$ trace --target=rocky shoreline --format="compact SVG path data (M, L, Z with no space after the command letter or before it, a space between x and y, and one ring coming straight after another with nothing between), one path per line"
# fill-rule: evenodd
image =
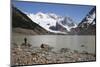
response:
M61 50L57 51L52 51L52 48L50 46L43 44L42 43L40 47L35 47L23 45L24 46L20 45L22 46L16 46L11 48L11 64L12 66L21 65L25 65L40 64L44 64L59 63L63 63L74 62L89 61L95 61L96 60L96 56L93 54L92 54L85 52L81 53L75 50L71 50L67 48L61 48ZM29 45L28 43L27 45Z

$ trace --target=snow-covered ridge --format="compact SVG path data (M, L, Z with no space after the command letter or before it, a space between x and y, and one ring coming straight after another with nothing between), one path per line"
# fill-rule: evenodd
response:
M63 33L64 34L68 32L63 31L63 29L66 29L66 31L68 31L69 32L71 28L74 28L78 26L75 23L70 17L62 17L62 16L57 15L53 13L42 13L42 12L38 12L38 13L34 14L33 13L26 13L29 18L36 23L39 24L42 27L47 30L47 31L54 32L54 33ZM56 30L53 29L50 29L50 27L54 26L56 28ZM59 26L61 26L59 27L57 26L57 23ZM60 27L62 27L61 29ZM58 29L59 28L59 29Z
M79 25L79 26L83 26L85 23L90 24L96 24L96 8L94 7L86 16Z

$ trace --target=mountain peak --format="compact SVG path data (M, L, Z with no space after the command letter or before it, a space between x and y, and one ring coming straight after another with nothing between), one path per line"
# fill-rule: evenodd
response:
M34 15L44 15L44 13L43 12L39 12Z

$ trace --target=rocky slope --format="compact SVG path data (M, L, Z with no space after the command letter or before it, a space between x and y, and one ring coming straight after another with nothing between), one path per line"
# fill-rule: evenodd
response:
M25 34L34 34L32 35L39 34L47 34L48 32L43 28L34 22L29 18L26 16L28 15L26 15L18 9L16 7L12 7L12 28L13 26L12 31L13 32Z

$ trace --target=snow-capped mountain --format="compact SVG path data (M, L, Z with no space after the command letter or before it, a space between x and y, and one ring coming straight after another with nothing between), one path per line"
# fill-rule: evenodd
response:
M93 7L90 11L83 19L78 25L76 28L71 29L71 32L69 33L73 34L86 35L95 35L96 33L96 7Z
M45 29L50 32L56 33L60 33L67 34L65 33L70 32L71 27L72 28L78 27L77 26L73 20L69 17L64 17L57 15L53 13L45 13L39 12L35 14L32 13L28 14L27 12L27 15L30 19L38 24Z

